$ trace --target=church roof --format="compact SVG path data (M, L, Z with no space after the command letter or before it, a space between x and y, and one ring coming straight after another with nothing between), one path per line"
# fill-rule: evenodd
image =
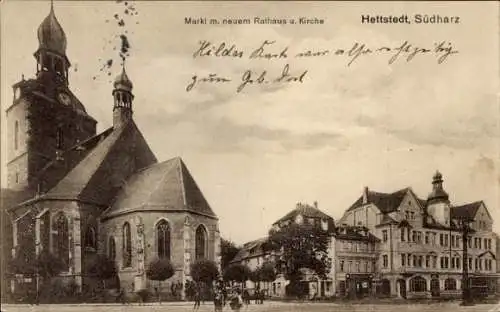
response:
M115 128L106 136L62 179L54 187L41 197L41 199L59 199L78 200L90 202L104 206L108 206L120 188L122 188L125 180L138 170L148 166L156 162L156 158L151 151L134 122L130 121L125 126L121 127Z
M121 190L113 204L104 214L104 218L109 218L118 215L131 212L154 210L171 211L184 211L199 214L209 217L216 218L215 214L206 200L180 156L163 162L155 164L136 173L128 180L125 187Z

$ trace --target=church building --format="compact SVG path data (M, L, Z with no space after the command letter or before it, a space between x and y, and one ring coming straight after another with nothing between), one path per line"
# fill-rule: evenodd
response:
M59 23L51 6L50 12L38 28L39 47L34 54L37 72L33 79L24 79L13 85L14 96L13 103L6 111L8 145L7 166L7 191L15 195L7 207L12 224L12 256L21 251L33 258L43 250L48 250L64 262L63 280L76 282L80 291L91 283L88 274L89 264L97 254L104 254L115 261L122 289L129 291L154 287L145 274L149 262L156 258L170 259L176 274L167 281L184 286L190 278L189 265L199 259L213 260L220 267L220 242L218 219L182 159L178 157L159 162L133 119L134 98L133 85L124 68L116 78L109 99L102 99L101 105L109 105L109 112L113 114L113 126L96 134L96 122L69 87L69 69L71 65L66 53L67 39L64 31ZM19 286L16 278L11 283L12 288Z

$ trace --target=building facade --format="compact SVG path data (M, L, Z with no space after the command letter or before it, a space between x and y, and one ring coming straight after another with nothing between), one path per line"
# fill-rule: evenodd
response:
M350 226L343 224L339 224L335 229L335 234L332 238L334 247L335 254L333 254L334 263L332 266L335 286L336 284L334 295L342 297L360 298L373 295L376 286L374 282L377 269L377 264L378 256L377 245L380 240L369 232L368 228L361 226Z
M472 280L472 284L485 291L494 292L498 277L496 270L496 238L492 230L493 221L484 203L480 201L464 205L451 205L448 194L444 191L442 175L437 171L432 180L433 189L426 200L417 197L410 187L391 193L372 192L366 187L361 197L344 213L339 223L366 227L380 239L377 249L378 257L376 279L383 290L391 295L406 298L456 296L460 296L462 284L463 224L469 224L471 232L467 241L468 249L468 259L467 263Z
M75 283L80 291L93 287L89 273L90 267L98 254L106 254L116 263L121 285L127 292L153 287L146 275L147 264L155 258L169 259L174 266L175 274L168 282L182 288L190 278L189 265L197 259L209 259L220 265L220 241L217 216L209 205L185 164L179 157L159 163L133 119L133 85L124 68L115 80L111 98L102 100L108 102L114 125L101 133L96 133L96 120L88 114L84 106L69 88L69 60L66 54L66 36L51 5L50 12L38 28L39 49L34 54L37 67L35 79L23 79L14 85L14 103L6 110L8 134L8 189L23 195L10 202L8 208L12 223L12 253L15 258L22 251L28 259L33 259L44 250L49 251L63 261L64 267L61 276L63 281ZM33 281L29 279L11 279L12 289Z

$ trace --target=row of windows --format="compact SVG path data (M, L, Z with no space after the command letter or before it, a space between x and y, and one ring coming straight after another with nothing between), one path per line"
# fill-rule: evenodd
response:
M424 267L424 257L425 256L421 255L403 254L405 253L401 254L401 266L406 266L411 267L409 266L418 267ZM425 258L425 267L430 268L436 268L437 262L437 256L430 255L426 255Z
M475 248L480 249L484 247L484 249L491 250L492 246L492 240L487 238L482 239L477 237L475 237L474 239L473 237L474 247ZM472 239L471 237L468 241L468 247L471 248L472 248ZM484 242L484 245L482 245L482 242Z
M425 255L425 263L423 255L415 255L402 253L401 256L401 266L405 267L430 268L437 268L437 256L433 255ZM440 269L461 269L463 259L460 257L452 257L444 256L440 258ZM474 266L475 270L483 270L483 263L484 265L484 270L489 271L493 270L492 260L488 259L474 258ZM382 255L382 264L384 268L388 268L389 261L388 260L388 255ZM473 257L468 258L469 269L472 270L473 268Z
M343 260L340 260L339 263L340 272L359 273L366 273L375 272L376 270L376 261L372 260L359 260L355 261L351 260L347 261Z
M405 218L407 220L415 220L416 218L415 212L413 211L405 211L404 219Z
M401 228L400 232L400 238L402 242L406 241L410 242L423 243L427 245L436 245L437 233L433 232L412 231L411 229ZM460 248L461 235L457 235L441 233L439 235L439 245L445 247ZM476 237L468 239L468 247L473 248L480 249L484 247L484 249L491 250L492 246L492 239L484 238L484 239ZM388 234L387 230L382 230L382 238L384 242L388 241Z
M360 242L352 241L354 242L348 241L340 241L340 244L341 250L345 251L360 252L370 252L375 250L375 246L374 245L367 242Z
M155 225L156 245L156 250L158 258L170 259L171 253L171 228L166 220L161 220ZM122 261L123 267L130 267L132 263L132 240L130 226L129 222L125 222L123 226L122 235ZM207 232L204 226L201 225L197 227L195 234L195 259L205 259L207 255ZM114 237L110 236L108 243L108 255L110 259L115 260L116 258L116 245Z
M53 228L53 248L55 255L64 262L67 268L69 264L69 225L67 217L61 212L54 217ZM170 259L171 245L171 228L166 220L161 220L155 225L156 243L156 249L158 257L163 258ZM132 263L132 238L130 224L126 221L122 228L122 255L123 267L130 267ZM195 235L195 259L204 259L207 255L207 232L204 226L201 225L197 227ZM95 229L92 226L88 226L84 235L84 247L97 249L97 245ZM111 260L116 260L116 245L114 237L110 236L108 243L108 255Z
M409 280L410 287L410 291L413 292L423 292L427 291L427 281L422 277L418 276L413 278ZM452 278L447 278L449 279L446 279L444 284L445 288L445 290L456 290L457 288L457 282L456 280ZM431 281L431 289L434 288L439 288L439 280L435 279L434 279L432 280Z
M170 226L166 220L161 220L155 225L156 245L156 251L159 258L170 259L171 234L171 230ZM124 222L122 234L122 259L123 267L130 267L132 264L132 237L129 222ZM204 226L200 225L196 228L195 239L195 259L205 259L207 255L207 232ZM114 237L110 236L108 243L108 255L112 260L116 260L116 245Z

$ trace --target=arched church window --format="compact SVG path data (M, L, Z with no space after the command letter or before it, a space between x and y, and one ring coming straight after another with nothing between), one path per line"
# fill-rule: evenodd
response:
M110 260L115 261L116 259L116 249L115 240L113 236L109 237L108 246L108 256Z
M53 231L54 235L53 240L53 253L60 259L61 259L64 264L64 268L68 270L69 264L69 224L67 219L65 215L61 212L61 213L57 214L54 219L53 226Z
M195 249L195 258L196 260L201 259L205 259L207 255L206 256L207 242L207 233L205 228L201 225L199 225L196 230L195 239L195 244L196 242Z
M14 149L17 150L19 145L19 123L16 119L14 126Z
M123 267L131 267L132 251L131 232L130 225L127 221L123 227L123 244L122 249L123 263Z
M156 226L157 249L158 256L159 258L163 258L170 259L170 227L167 221L165 220L160 220Z
M93 226L88 226L85 233L84 242L84 246L86 247L95 249L97 247L96 240L96 235L95 230Z

